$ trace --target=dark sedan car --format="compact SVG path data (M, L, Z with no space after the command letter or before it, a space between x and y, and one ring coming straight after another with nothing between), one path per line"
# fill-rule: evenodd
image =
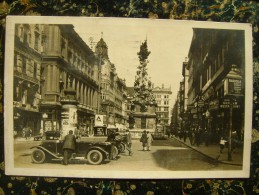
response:
M105 160L109 160L115 158L114 155L116 155L114 151L114 146L109 142L100 142L82 141L78 141L77 139L77 145L75 153L72 156L71 160L78 160L82 159L82 158L87 160L89 164L91 164L95 165L100 164ZM63 140L43 140L40 145L32 147L33 151L31 156L34 163L43 163L48 161L55 160L61 161L63 158Z

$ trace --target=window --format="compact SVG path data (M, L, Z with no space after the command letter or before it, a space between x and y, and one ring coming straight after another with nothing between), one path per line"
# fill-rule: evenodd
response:
M103 93L101 97L103 101L104 100L106 99L106 95L104 94Z
M36 78L37 78L37 64L38 63L34 62L33 71L33 77Z
M22 72L26 74L26 60L23 56L22 61Z
M39 50L39 33L37 32L35 32L35 36L34 47L35 50Z
M14 70L17 70L17 55L15 53L14 58Z
M23 92L22 99L22 103L24 106L27 102L27 90L26 88Z
M31 41L31 33L29 29L28 34L28 42L30 45Z
M24 30L23 26L20 26L19 31L19 36L21 41L23 42L23 38Z

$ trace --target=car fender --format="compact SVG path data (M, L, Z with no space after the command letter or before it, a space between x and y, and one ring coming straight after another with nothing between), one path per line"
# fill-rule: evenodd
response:
M108 159L109 155L109 152L108 152L102 148L97 146L94 146L90 148L89 149L87 152L87 154L90 150L95 149L100 151L105 154Z
M36 148L41 150L55 158L60 159L60 156L59 156L52 152L41 146L34 146L29 149L31 149Z

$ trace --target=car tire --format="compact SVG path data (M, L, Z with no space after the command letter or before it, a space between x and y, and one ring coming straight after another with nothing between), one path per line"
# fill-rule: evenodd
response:
M42 163L46 160L46 156L45 152L39 149L37 149L33 151L31 157L33 162L38 164Z
M89 163L93 165L97 165L102 163L103 159L103 154L98 150L94 149L92 150L91 150L88 152L86 157Z
M112 160L116 159L119 153L119 151L117 147L116 146L112 146L111 151L111 160Z
M119 148L120 152L125 152L126 146L124 143L120 143Z

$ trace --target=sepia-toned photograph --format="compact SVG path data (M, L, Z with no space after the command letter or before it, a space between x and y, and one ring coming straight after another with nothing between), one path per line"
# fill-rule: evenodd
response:
M250 24L205 22L150 19L27 16L7 16L6 31L4 89L5 100L4 105L5 151L6 175L13 175L61 177L156 179L193 178L249 178L252 123L252 33Z

